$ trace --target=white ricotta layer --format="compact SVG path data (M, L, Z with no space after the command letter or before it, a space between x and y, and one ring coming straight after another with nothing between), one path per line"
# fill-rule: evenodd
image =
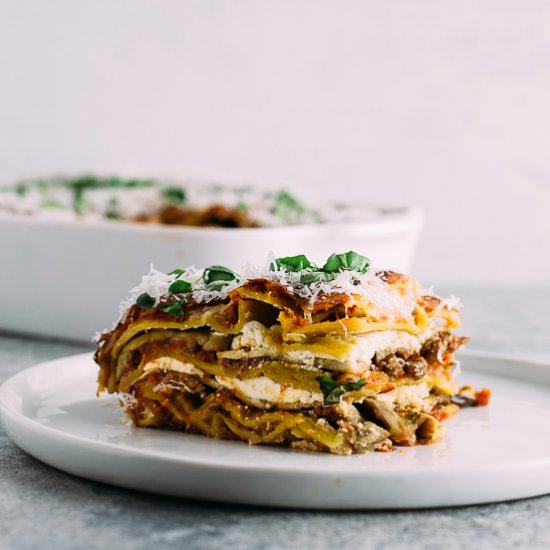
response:
M421 346L417 336L411 334L403 331L390 330L388 331L378 331L360 335L353 336L354 343L353 348L347 359L350 363L361 361L370 364L376 353L386 354L399 349L403 349L414 352L418 352Z
M241 380L220 375L215 377L216 381L222 386L227 388L244 397L256 400L269 401L275 403L294 403L298 402L308 404L312 404L318 402L322 402L324 395L320 392L311 392L284 386L265 377L259 377L246 380ZM144 372L148 372L152 370L170 370L199 376L205 373L190 363L185 363L170 357L161 357L147 363L144 367Z
M258 377L245 380L219 375L214 378L222 386L242 397L254 400L266 401L276 404L289 404L293 403L312 404L323 402L323 394L319 392L313 392L284 386L266 377ZM424 400L429 397L430 391L427 382L422 382L418 384L400 386L391 391L380 394L375 398L390 405L407 406L414 406L422 410L424 406ZM190 363L186 363L170 357L161 357L147 363L144 368L145 373L154 370L170 370L187 374L200 375L205 373Z
M325 367L344 372L362 372L369 369L376 353L387 354L402 349L411 352L418 352L421 347L421 343L429 332L418 337L403 331L390 330L373 332L366 334L354 335L348 339L353 347L345 360L332 363ZM257 321L250 321L243 326L242 333L234 338L232 345L233 350L245 349L253 350L255 355L276 356L277 352L267 340L268 329ZM305 368L312 368L315 358L335 359L328 354L316 353L301 350L284 352L281 357L290 361L302 363Z
M144 373L153 370L170 370L182 373L196 375L200 375L205 374L191 363L185 363L171 357L160 357L147 363L144 367Z
M265 377L261 377L244 380L222 376L216 376L216 380L223 386L233 391L239 395L247 397L250 399L266 401L274 403L294 403L299 402L305 404L312 404L323 401L323 394L320 392L312 392L284 386Z
M399 386L388 392L376 395L377 400L385 402L391 405L396 405L405 407L413 406L423 410L424 404L424 400L430 395L430 391L427 382L422 382L412 385L405 385Z

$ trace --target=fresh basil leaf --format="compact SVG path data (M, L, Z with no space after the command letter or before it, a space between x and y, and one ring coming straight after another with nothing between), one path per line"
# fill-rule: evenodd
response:
M243 201L239 201L236 206L236 209L245 214L246 213L248 212L249 208L249 206Z
M215 281L211 283L209 283L207 289L210 291L215 291L219 292L223 291L225 287L228 283L228 281Z
M127 179L116 177L106 178L102 178L91 175L82 176L70 179L64 182L64 185L74 190L96 189L113 188L136 188L149 187L153 185L155 181L148 179L141 180L137 179Z
M191 283L187 281L183 280L175 280L169 287L169 292L173 294L179 293L183 293L191 291L192 287Z
M118 177L112 177L105 180L100 180L100 185L104 187L127 188L134 188L149 187L153 185L153 180L126 179Z
M86 191L95 189L116 188L135 188L150 187L155 184L153 180L138 180L124 179L115 177L109 178L101 178L90 175L83 175L83 176L72 178L64 182L65 187L72 191L73 199L73 206L77 214L82 214L84 209L85 201L84 195Z
M46 209L56 209L63 208L63 205L58 201L54 199L49 197L46 197L42 199L40 203L40 207Z
M334 390L327 395L324 400L324 404L328 405L335 404L339 403L342 395L344 394L346 390L341 386L337 386Z
M348 391L356 391L363 387L366 383L365 379L360 379L355 382L349 383L344 386L347 392Z
M225 282L229 282L237 279L239 277L235 272L223 266L214 265L205 269L203 274L203 278L206 284L209 285L212 283L221 281Z
M277 192L276 199L277 203L281 206L301 212L305 211L304 205L294 196L285 189L282 189Z
M146 309L150 309L154 307L155 303L155 301L153 297L151 297L148 293L144 293L137 297L136 304L140 307Z
M322 269L327 272L336 272L344 270L356 270L362 273L366 272L371 263L369 259L353 251L350 251L342 254L332 254L328 259Z
M315 271L311 272L302 273L299 281L303 284L310 284L316 282L328 282L333 281L336 277L336 273L330 273L322 271Z
M168 273L168 275L175 275L178 277L185 273L185 270L183 269L175 269Z
M335 386L333 381L330 377L321 376L316 378L319 383L321 389L325 395L327 395L333 390Z
M164 305L162 308L163 311L173 316L178 317L182 317L184 314L183 303L179 301L173 303Z
M303 204L287 191L282 189L275 195L275 206L271 209L271 213L275 216L287 222L292 221L297 215L302 214L306 211L306 209Z
M184 189L180 187L165 187L161 192L162 197L171 202L178 205L183 205L186 201L186 193Z
M277 258L274 263L277 268L292 272L297 272L311 267L311 263L305 255L296 255L296 256Z
M14 189L16 194L19 196L23 196L27 195L29 189L27 185L23 183L20 183L16 185Z
M348 392L357 391L366 384L366 380L360 379L355 382L335 386L334 382L329 377L317 377L322 391L324 396L324 405L330 405L339 403L342 395Z
M122 216L118 209L119 207L119 202L117 196L112 196L108 202L108 207L105 213L105 216L110 219L121 219Z

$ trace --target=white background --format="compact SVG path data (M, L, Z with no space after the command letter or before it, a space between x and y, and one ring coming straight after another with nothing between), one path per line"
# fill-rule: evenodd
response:
M0 0L0 184L21 177L90 170L102 173L206 177L228 182L275 186L284 185L302 195L311 193L383 204L409 204L424 208L427 218L415 270L426 283L521 286L550 284L550 3L542 0L404 1L320 1L48 0Z

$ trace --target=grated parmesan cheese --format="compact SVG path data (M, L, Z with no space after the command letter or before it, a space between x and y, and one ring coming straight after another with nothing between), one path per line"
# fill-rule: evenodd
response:
M452 294L447 298L442 300L438 307L438 308L442 308L446 307L448 309L460 310L463 306L463 304L459 297L456 296Z
M120 319L124 318L127 312L141 294L147 293L157 306L163 298L169 295L169 287L175 280L184 280L191 284L193 290L180 296L184 299L189 297L198 303L206 303L227 299L230 292L249 281L260 278L279 283L295 296L308 300L313 304L320 295L333 294L345 294L349 296L358 296L368 301L374 313L391 311L403 316L410 316L416 306L416 297L414 293L409 293L404 296L381 278L374 269L370 268L364 273L354 270L338 272L334 280L327 282L314 282L306 285L300 282L302 273L311 271L311 268L298 273L276 268L272 252L263 266L246 265L243 269L243 274L238 276L235 280L227 282L221 289L214 290L205 283L202 270L192 267L186 269L183 274L168 274L158 271L151 265L150 272L144 276L139 284L130 291L129 296L120 306ZM438 306L457 310L461 303L454 295Z

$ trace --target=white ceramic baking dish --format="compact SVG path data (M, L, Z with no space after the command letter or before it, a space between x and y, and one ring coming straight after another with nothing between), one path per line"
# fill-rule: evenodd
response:
M5 215L0 217L0 329L64 338L89 341L96 331L110 327L118 315L118 305L127 295L128 290L139 282L152 264L161 271L193 265L200 267L216 264L227 266L237 271L247 263L263 264L271 250L278 257L305 253L313 262L322 263L331 253L353 250L369 257L376 266L409 272L422 222L421 213L410 208L388 212L370 222L235 229L182 227L103 221L98 222L40 219Z

